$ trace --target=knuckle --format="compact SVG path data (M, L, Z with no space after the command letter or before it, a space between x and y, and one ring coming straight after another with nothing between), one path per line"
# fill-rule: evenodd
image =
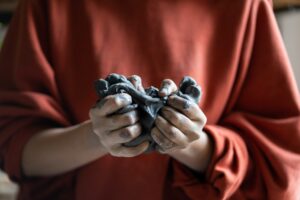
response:
M174 139L177 138L177 131L174 127L170 127L172 128L169 128L167 132L168 136L170 139Z
M190 126L192 123L190 119L184 116L183 117L181 116L177 118L177 121L178 127L183 127Z
M200 109L199 108L198 104L194 103L195 102L190 102L190 109L188 109L192 112L196 112Z
M135 137L140 135L142 133L142 129L141 125L138 124L134 127L133 132Z
M115 127L118 122L119 122L120 118L117 116L111 116L107 118L109 119L108 120L111 127Z
M198 140L200 137L200 135L196 134L198 135L194 135L192 138L192 141Z
M133 132L132 128L127 128L127 132L128 138L133 139L135 137L134 130Z
M121 137L123 138L130 139L134 138L134 134L131 130L131 129L127 127L128 128L124 128L121 132Z
M124 116L124 121L129 124L134 124L136 121L136 116L133 114L128 114Z
M199 134L195 134L194 139L195 140L196 140L200 139L200 135Z
M192 131L189 138L191 140L189 141L194 141L199 139L200 138L200 134L199 136L198 132L194 131Z
M155 142L159 145L161 145L162 144L161 137L160 137L158 132L157 131L153 131L151 134L152 137Z
M123 104L123 102L121 98L115 97L112 101L112 103L111 103L113 107L121 107Z
M179 140L177 143L176 149L183 149L187 147L187 146L192 142L188 140L190 139L186 139L182 140Z
M159 143L157 143L161 146L166 143L166 142L165 138L160 135L158 135L157 138Z
M121 138L125 138L125 139L129 138L129 132L128 128L124 128L119 132L121 133L119 133Z
M170 115L170 120L174 123L179 123L181 121L180 117L176 115L173 113Z
M199 125L202 127L206 125L207 121L207 119L205 115L200 115L198 121Z

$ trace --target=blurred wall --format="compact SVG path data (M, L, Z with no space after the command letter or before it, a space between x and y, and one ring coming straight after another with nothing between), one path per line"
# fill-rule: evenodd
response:
M276 12L276 16L278 23L280 29L287 49L294 72L295 73L298 86L300 92L300 8L291 8L289 9L283 10Z

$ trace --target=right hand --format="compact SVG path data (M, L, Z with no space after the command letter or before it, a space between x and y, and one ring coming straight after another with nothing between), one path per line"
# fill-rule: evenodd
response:
M135 110L122 114L113 114L118 110L132 103L132 99L131 96L125 93L120 94L112 95L107 96L97 103L95 107L91 108L89 114L92 124L93 131L98 137L101 144L107 151L107 152L113 156L120 157L133 157L143 153L148 149L149 143L145 142L135 147L127 147L123 146L123 143L127 143L136 138L140 135L142 131L142 127L138 121L139 120L137 111Z

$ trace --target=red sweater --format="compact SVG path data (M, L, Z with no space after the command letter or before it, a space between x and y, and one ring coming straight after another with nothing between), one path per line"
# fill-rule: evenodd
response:
M266 0L84 0L22 0L11 24L0 55L0 165L21 187L19 199L132 199L156 199L270 199L274 200L300 199L300 97L292 73L289 61L279 33L270 3ZM51 127L66 127L87 120L90 107L95 103L96 97L93 87L93 80L113 72L127 75L136 74L141 76L145 86L154 85L158 87L163 78L170 78L178 82L185 74L195 78L201 86L204 93L200 105L209 120L204 130L211 136L214 146L213 158L204 177L199 176L167 156L156 153L147 154L132 158L116 158L108 155L69 173L53 177L25 177L22 173L20 164L23 147L32 135L43 129Z

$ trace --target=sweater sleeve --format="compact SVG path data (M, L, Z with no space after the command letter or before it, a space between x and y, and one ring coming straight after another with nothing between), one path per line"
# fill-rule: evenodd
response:
M204 129L210 136L214 144L214 153L205 178L201 179L177 162L173 162L173 186L180 189L191 199L270 199L274 200L287 199L300 199L299 185L300 181L300 102L299 94L291 68L274 16L272 8L267 0L254 1L247 31L248 30L253 32L247 36L247 45L244 49L243 55L244 61L240 63L244 77L240 87L236 87L229 104L233 104L217 124L208 124Z
M51 127L59 127L69 125L68 119L61 105L61 99L56 85L53 67L49 61L49 47L47 39L48 30L47 29L47 23L46 10L43 4L48 1L44 1L22 0L20 3L11 23L0 54L0 151L0 167L6 171L14 181L21 182L25 178L22 174L21 165L22 152L24 146L31 136L40 130Z

